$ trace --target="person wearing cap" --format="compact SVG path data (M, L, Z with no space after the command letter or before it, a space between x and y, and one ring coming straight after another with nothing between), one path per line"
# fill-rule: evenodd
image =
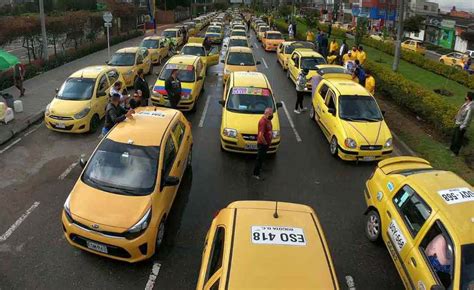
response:
M307 76L309 72L309 70L305 68L302 70L298 76L297 80L296 85L297 98L294 111L296 114L300 114L302 112L307 110L307 108L303 106L304 95L306 87L307 81Z
M458 155L462 146L465 133L471 122L473 116L474 104L473 100L474 96L474 92L471 91L466 93L465 102L461 107L458 112L455 118L455 126L450 148L454 155Z
M165 89L167 92L168 99L170 103L170 107L174 109L177 109L179 102L181 98L181 90L182 90L180 81L178 77L179 70L175 69L171 72L171 73L167 80L165 82Z
M114 93L111 97L110 101L106 108L105 121L104 126L102 130L103 135L107 134L114 126L114 125L119 123L125 120L126 118L133 119L132 114L136 112L132 109L128 111L121 106L120 105L120 100L121 96L117 93Z
M258 124L257 146L258 150L257 155L256 162L253 173L253 177L258 180L261 180L260 172L267 154L270 145L272 140L273 132L272 127L273 109L269 107L265 109L264 114L259 121Z
M355 61L356 59L355 53L351 50L350 50L345 54L343 55L342 60L343 64L345 64L350 61Z
M131 109L135 109L142 106L147 106L143 104L143 100L141 91L139 90L134 93L132 98L129 102L129 105Z

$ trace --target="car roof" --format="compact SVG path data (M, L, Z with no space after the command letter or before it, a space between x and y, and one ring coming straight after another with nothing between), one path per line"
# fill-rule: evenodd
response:
M319 53L309 48L297 48L293 51L298 53L303 57L319 57L323 58L323 56Z
M164 39L164 38L163 36L159 36L155 35L153 36L149 36L144 38L143 40L157 40Z
M278 202L278 218L274 217L276 202L268 201L237 201L229 205L227 209L234 209L234 222L231 251L231 259L229 263L229 275L227 279L228 289L312 289L316 288L325 289L336 289L336 279L321 227L313 210L309 206L282 202ZM306 240L306 245L297 245L253 244L250 237L253 226L269 226L302 229Z
M276 33L281 34L281 32L279 31L271 30L266 32L267 34L270 33Z
M187 46L200 47L204 47L202 43L189 42L187 43L183 46L183 48Z
M336 88L340 95L351 95L366 96L371 97L371 96L367 90L362 86L354 81L340 78L331 78L325 80L330 83Z
M228 53L233 52L239 52L252 53L252 49L248 47L238 46L233 46L228 49Z
M243 71L239 72L233 72L233 79L232 86L235 87L250 87L265 88L269 88L269 84L267 79L265 75L263 73L257 72L248 72Z
M199 56L189 55L174 55L169 59L167 63L180 64L190 65L194 65L196 61L200 58Z
M165 31L179 31L179 29L177 28L169 28L167 29L163 30Z
M122 143L128 143L133 142L134 145L149 146L161 146L162 138L173 119L181 113L175 109L152 107L141 107L136 109L132 120L129 119L116 125L105 138Z
M116 51L116 53L136 53L139 48L140 47L125 47L127 48L123 48Z
M77 71L70 75L70 78L96 78L102 73L106 71L112 69L108 66L102 65L98 66L92 66L86 67Z

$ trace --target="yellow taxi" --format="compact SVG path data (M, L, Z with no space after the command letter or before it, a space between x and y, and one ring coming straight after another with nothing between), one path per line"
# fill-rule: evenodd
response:
M252 23L252 27L255 32L257 32L257 29L259 25L266 25L265 21L264 21L261 19L255 19Z
M224 37L224 33L223 29L219 26L209 26L204 36L210 39L211 43L218 44L222 43Z
M407 50L425 55L426 49L422 42L421 41L413 40L407 40L401 43L401 48Z
M169 43L165 41L165 38L161 36L148 36L150 37L145 37L141 43L140 42L140 47L144 47L144 48L148 49L150 57L151 57L152 64L161 64L163 59L167 57L167 56L171 56L171 52L169 48Z
M255 59L251 48L238 46L236 47L229 47L225 58L220 61L224 64L224 84L225 84L230 75L231 72L240 71L254 72L257 71L257 67L260 63L260 61L255 61Z
M188 28L188 32L187 32L189 37L195 36L197 34L196 23L192 21L188 21L190 22L184 22L184 26L185 24Z
M125 82L125 86L129 87L133 86L135 80L139 69L143 70L146 75L152 72L152 61L149 53L147 48L141 47L129 47L127 48L119 49L112 55L111 59L107 63L107 65L116 69L122 75Z
M105 111L108 101L108 97L110 90L116 81L125 82L117 69L106 66L92 66L77 71L68 77L61 87L57 91L55 98L46 107L44 120L47 128L51 130L62 132L74 133L95 132L98 128L100 124L100 120L105 116Z
M319 65L323 65L327 63L324 57L320 54L314 51L309 49L304 48L294 50L288 60L288 64L287 77L292 80L295 84L300 73L304 69L310 70L306 78L310 78L317 74L317 69Z
M467 59L468 55L457 52L453 52L448 54L440 56L439 61L442 63L462 70L464 67L464 61Z
M169 107L170 105L165 88L165 82L169 77L173 70L178 70L178 79L180 80L182 89L181 95L181 99L178 105L178 109L185 111L194 111L196 108L196 103L201 94L206 75L206 67L201 58L202 57L191 55L175 55L167 61L167 62L163 67L153 87L151 99L152 104L156 106L164 106Z
M161 246L165 232L166 221L180 184L186 169L191 167L193 141L190 124L180 111L171 109L151 107L138 108L132 118L115 126L101 141L88 161L81 161L84 170L67 198L61 215L65 238L73 246L98 255L128 262L136 262L150 258Z
M339 289L337 277L322 227L314 210L307 205L274 201L235 201L219 211L213 220L205 240L200 270L196 290L213 289Z
M269 26L265 25L266 26L259 26L258 28L257 37L258 41L262 41L263 37L265 33L265 32L270 31L271 28Z
M291 55L294 51L296 49L302 49L306 48L307 49L313 50L315 49L315 45L313 43L304 41L286 41L279 44L276 51L278 64L279 62L282 67L284 71L288 69L288 60Z
M474 227L473 223L474 195L473 187L454 173L433 168L428 161L415 157L402 156L381 161L367 182L364 196L367 204L365 233L369 240L373 242L383 241L397 269L406 289L474 289Z
M280 142L280 127L279 118L277 110L282 104L275 101L274 95L267 77L263 74L258 72L234 72L230 76L225 84L223 96L223 100L219 101L223 107L221 126L221 149L228 151L242 153L257 153L257 140L258 128L257 124L262 117L266 108L273 108L274 116L272 120L273 130L273 138L269 148L269 153L275 153L278 149Z
M212 46L210 51L206 51L205 46L204 48L203 42L204 38L191 37L188 42L188 43L184 45L180 51L178 51L178 54L185 55L192 55L201 57L201 59L206 67L206 68L210 66L215 65L219 62L219 48L216 46Z
M344 79L358 83L358 78L353 78L352 74L344 67L339 65L323 64L315 67L314 69L310 70L306 76L307 80L306 85L304 91L308 92L312 92L313 82L316 87L318 85L320 80L324 78L325 79L329 79L333 78ZM315 76L319 76L321 78L315 78Z
M250 47L246 36L230 36L227 45L228 48L233 47Z
M262 40L262 47L263 47L265 51L276 51L279 44L284 42L285 41L283 35L278 31L274 31L268 30L270 31L265 32L263 37Z
M237 36L243 37L247 37L247 32L245 30L239 29L232 29L231 34L230 32L230 37Z
M193 21L195 24L196 31L196 35L202 30L205 25L203 24L205 23L203 23L201 18L194 18Z
M162 32L162 36L165 38L168 38L172 40L172 41L177 47L181 46L184 42L184 39L181 30L177 28L168 28L170 29L166 29Z
M362 86L350 80L338 78L322 79L313 91L310 118L316 121L330 144L329 148L332 156L339 156L342 160L365 161L371 161L378 160L389 157L393 150L392 137L391 133L383 118L383 113L380 109L374 97Z

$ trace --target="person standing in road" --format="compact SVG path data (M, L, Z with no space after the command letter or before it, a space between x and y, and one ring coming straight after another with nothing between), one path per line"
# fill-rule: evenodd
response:
M346 41L345 38L342 42L341 47L339 49L339 61L340 65L344 65L344 62L343 57L348 51L348 44L347 46Z
M308 30L306 34L306 41L313 43L315 41L315 37L314 33L310 30Z
M204 47L206 52L209 52L212 46L212 44L210 38L207 36L206 36L203 43Z
M18 64L15 64L13 72L14 84L16 88L20 91L20 97L23 97L24 95L25 89L23 86L26 70L24 65L20 63L16 63Z
M322 33L321 46L321 54L322 54L324 58L326 58L328 54L328 39L325 33Z
M375 79L372 75L372 73L368 70L365 71L366 78L365 87L369 93L371 93L373 96L375 93Z
M266 108L263 115L258 124L257 146L258 148L256 162L253 173L253 177L258 180L261 180L260 172L267 154L270 145L272 140L272 124L271 120L273 119L273 108Z
M143 100L141 91L139 90L135 92L132 98L129 102L129 105L131 109L135 109L139 107L144 106L143 104Z
M140 68L137 72L137 77L135 81L134 86L135 91L139 91L139 89L142 93L142 105L147 107L150 94L149 86L145 78L144 74L143 69Z
M293 26L291 23L288 25L288 29L289 39L292 40L294 39L294 35Z
M336 39L332 39L331 44L330 42L329 54L332 54L334 52L338 52L339 47L338 43Z
M111 96L111 98L106 108L104 128L102 130L102 135L106 135L115 125L125 120L126 118L133 119L132 113L133 114L136 112L132 109L128 111L121 106L120 105L120 100L121 96L116 93Z
M366 75L365 71L361 65L358 59L356 59L355 62L355 68L352 77L354 80L357 76L359 84L365 87L366 83Z
M358 48L356 56L362 66L364 64L367 58L366 52L364 51L362 46L359 45Z
M296 85L297 98L294 111L297 115L298 114L307 110L307 108L303 106L304 95L307 82L307 78L306 78L309 71L308 69L303 69L298 76L297 80Z
M171 74L165 82L165 89L167 92L168 99L170 103L170 107L174 109L177 109L179 103L181 98L181 91L182 91L180 79L179 81L178 76L179 71L176 69L174 69Z
M450 149L454 155L458 155L463 144L463 140L465 133L471 122L474 108L474 104L473 100L474 96L474 92L470 91L472 92L468 92L465 98L465 103L461 107L458 112L455 118L455 127L454 132L452 138Z
M293 21L292 25L293 27L293 32L295 39L297 36L297 28L296 21Z

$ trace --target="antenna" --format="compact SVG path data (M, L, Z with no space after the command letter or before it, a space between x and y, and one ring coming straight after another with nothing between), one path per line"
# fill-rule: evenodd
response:
M276 201L275 210L275 211L273 215L274 218L278 218L279 217L278 212L278 201Z

